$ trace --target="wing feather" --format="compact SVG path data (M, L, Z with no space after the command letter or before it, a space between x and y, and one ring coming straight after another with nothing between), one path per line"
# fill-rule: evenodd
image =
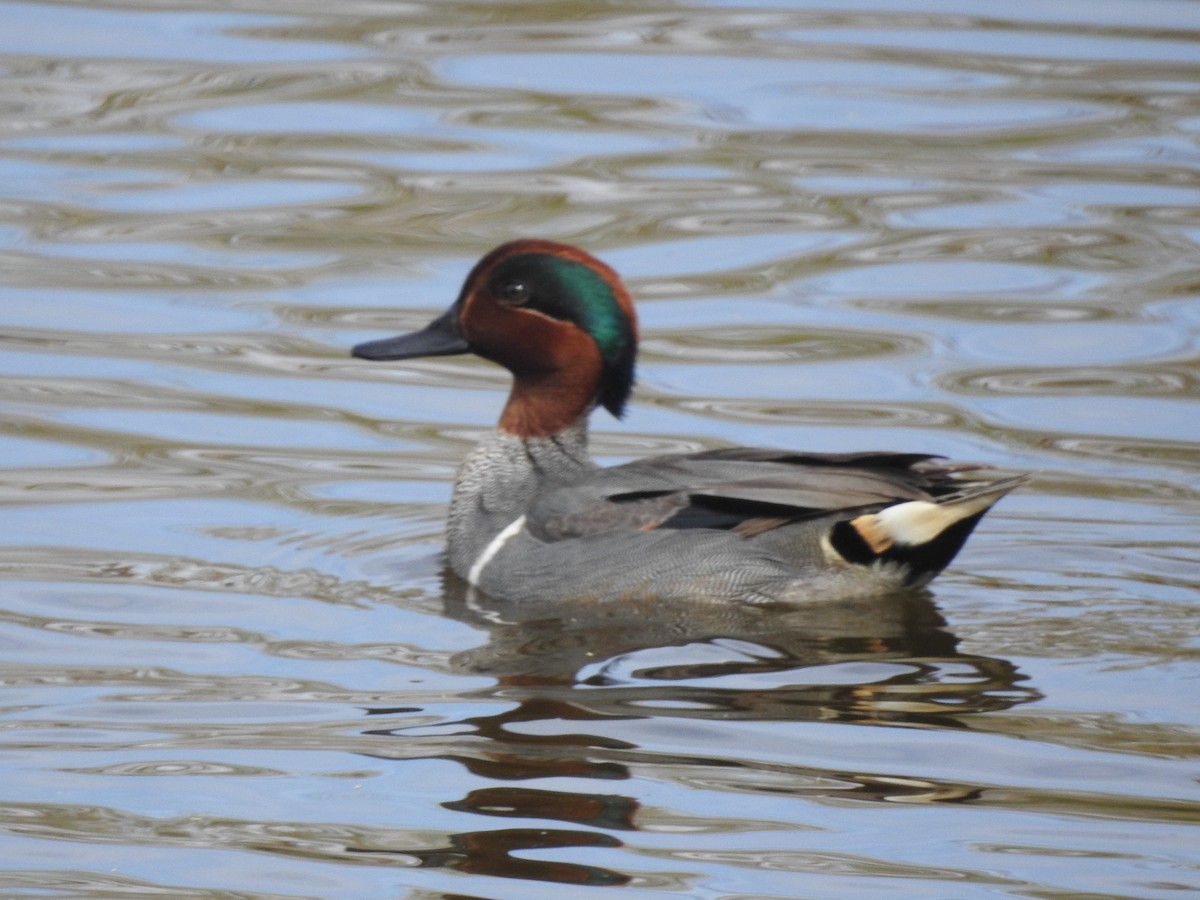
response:
M549 487L540 493L527 514L527 527L543 540L554 541L613 530L707 528L728 530L747 538L792 522L843 511L850 514L874 511L898 502L934 499L960 490L969 483L956 476L977 466L939 462L931 455L878 452L843 454L811 454L752 448L735 448L658 458L597 470L581 481Z

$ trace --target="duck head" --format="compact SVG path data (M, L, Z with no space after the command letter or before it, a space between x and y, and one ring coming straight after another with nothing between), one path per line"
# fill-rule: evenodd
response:
M636 318L631 298L614 270L577 247L543 240L524 239L503 244L486 255L472 268L455 303L421 331L355 345L351 355L367 360L390 360L472 353L505 366L514 376L513 387L500 420L500 429L523 438L547 437L568 428L598 404L619 418L632 388L637 341Z

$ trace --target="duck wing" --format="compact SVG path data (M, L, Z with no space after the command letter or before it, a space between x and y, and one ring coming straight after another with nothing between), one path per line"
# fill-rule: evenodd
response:
M540 493L526 515L527 528L544 540L553 541L613 530L643 530L703 528L728 530L747 537L804 519L844 512L847 517L912 500L934 501L968 489L973 482L958 476L978 466L940 462L933 455L871 452L844 454L812 454L753 448L734 448L660 457L594 471L581 481L549 488Z

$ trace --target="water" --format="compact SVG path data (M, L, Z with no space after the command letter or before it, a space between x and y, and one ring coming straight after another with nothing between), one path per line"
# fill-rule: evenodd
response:
M171 4L0 4L0 571L0 894L26 897L604 897L1004 897L1175 898L1199 894L1200 546L1200 16L1195 2L815 4L798 2ZM523 234L581 243L623 272L638 299L644 338L639 388L626 421L597 418L596 450L606 460L732 444L930 451L1036 473L1034 483L1001 503L929 595L793 613L471 608L441 582L441 529L455 462L494 421L507 384L500 369L466 357L372 366L347 357L351 344L420 325L451 302L470 263L493 244Z

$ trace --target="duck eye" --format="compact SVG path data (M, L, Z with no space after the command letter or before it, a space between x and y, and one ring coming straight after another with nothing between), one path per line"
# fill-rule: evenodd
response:
M523 281L515 279L501 283L498 293L500 297L507 303L511 305L521 305L527 302L531 296L531 292L527 283Z

